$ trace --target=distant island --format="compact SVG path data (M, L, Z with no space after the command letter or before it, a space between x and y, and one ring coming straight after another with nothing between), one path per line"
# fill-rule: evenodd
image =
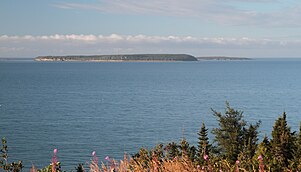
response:
M195 57L199 60L252 60L251 58L239 57L234 57L220 56L208 56L204 57Z
M193 56L185 54L126 54L122 55L94 55L84 56L80 55L60 56L40 56L35 58L36 61L82 61L103 62L113 62L134 61L197 61L198 59Z

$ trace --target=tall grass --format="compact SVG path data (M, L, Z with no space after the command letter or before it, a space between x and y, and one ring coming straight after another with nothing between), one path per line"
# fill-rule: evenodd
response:
M196 164L195 162L191 161L189 157L185 155L171 159L165 158L161 159L155 155L149 158L137 159L132 158L128 158L124 154L124 159L119 161L109 160L109 162L106 166L103 162L100 166L93 161L91 161L88 171L93 172L233 172L246 172L246 169L240 167L240 163L238 160L235 165L231 165L230 163L225 160L214 159L212 160L208 159L205 164L201 166ZM258 159L258 166L259 166L258 170L252 170L254 171L265 172L264 166L263 159Z

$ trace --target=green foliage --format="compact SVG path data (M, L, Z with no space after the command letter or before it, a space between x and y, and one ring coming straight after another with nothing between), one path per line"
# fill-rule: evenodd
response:
M190 145L189 144L186 139L187 138L183 138L180 143L180 147L182 152L182 156L187 155L189 152Z
M214 115L219 123L219 127L218 128L214 128L212 132L215 136L215 141L222 157L223 157L232 164L237 160L239 154L243 149L243 145L241 144L243 141L243 133L244 135L243 129L246 125L246 123L243 119L243 113L242 111L238 111L231 108L228 102L226 102L226 109L224 114L221 114L221 112L218 112L212 109Z
M205 164L204 155L209 155L211 150L211 144L209 144L208 131L208 129L206 127L204 122L202 122L202 125L200 130L198 134L198 148L197 157L198 163L199 165L203 165Z
M52 164L50 164L50 165L36 171L41 172L52 172ZM56 169L55 167L55 172L62 172L60 162L57 162L56 167L55 165Z
M258 144L257 145L258 139L258 129L260 125L261 122L260 121L255 124L256 125L250 124L248 128L244 127L243 126L242 144L241 142L242 148L242 149L238 156L238 160L243 164L243 168L248 169L248 171L250 171L254 170L254 168L251 164L253 163L252 157L253 158L256 152Z
M177 143L173 142L169 143L164 147L164 149L166 153L166 158L170 160L174 159L175 157L179 157L181 153L179 149L179 145Z
M23 168L22 161L15 162L9 163L8 162L8 155L7 142L5 137L3 137L2 140L2 144L1 153L2 155L0 161L0 169L3 169L5 171L20 172L22 169Z
M183 138L180 143L180 148L182 152L181 154L182 156L186 156L193 162L195 160L196 154L196 148L194 146L190 146L186 139L184 138Z
M262 157L264 162L266 162L266 163L271 161L272 157L271 146L269 139L266 135L261 142L259 144L257 148L255 156L253 158L253 162L256 162L257 161L259 156L261 156ZM259 168L258 164L255 163L255 167L257 167L254 169L258 169ZM268 163L267 165L269 165Z
M194 162L196 159L197 154L197 150L195 146L191 146L189 149L188 157L190 160L190 161Z
M85 172L83 165L84 164L78 164L78 166L76 168L76 172Z
M3 138L2 139L2 150L1 148L2 157L1 155L2 159L0 161L0 168L5 169L3 170L7 170L8 166L7 168L8 164L7 159L7 144L6 146L7 142L5 137Z
M139 152L137 153L132 157L135 162L140 164L142 167L147 168L149 166L149 162L151 158L151 156L149 152L146 148L140 148Z
M290 131L290 127L288 127L286 119L286 113L284 112L282 116L278 118L275 122L272 133L271 146L271 151L273 155L272 164L271 162L272 168L273 170L282 171L288 166L289 162L293 160L293 154L295 147L295 142L294 144L295 137L295 133L291 133Z
M159 160L161 161L163 159L164 155L163 144L161 143L159 144L157 144L154 149L151 150L151 152L152 158L154 156Z
M293 168L300 170L301 170L301 123L300 121L299 131L298 135L295 141L295 148L296 148L294 152L294 160L292 165L292 169Z

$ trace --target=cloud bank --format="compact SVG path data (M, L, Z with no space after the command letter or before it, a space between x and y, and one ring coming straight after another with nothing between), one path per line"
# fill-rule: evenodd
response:
M287 40L259 39L244 37L234 38L214 37L214 38L186 36L158 36L136 35L120 35L116 34L106 35L77 35L73 34L67 35L62 35L57 34L53 35L34 36L32 35L16 36L0 35L0 57L35 57L41 55L80 55L104 54L143 53L185 53L197 56L216 55L241 56L252 57L277 57L298 56L301 52L300 48L301 44L301 41L288 39Z

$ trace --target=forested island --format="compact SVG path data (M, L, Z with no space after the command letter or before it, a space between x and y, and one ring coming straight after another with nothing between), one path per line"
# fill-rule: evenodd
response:
M203 57L197 57L198 60L251 60L251 58L239 57L234 57L220 56L207 56Z
M60 56L40 56L34 59L37 61L81 61L108 62L112 62L133 61L198 61L196 60L198 59L193 56L185 54L126 54L122 55L94 55L86 56L80 55Z
M150 61L148 62L155 61L192 61L213 60L251 60L251 58L239 57L217 56L213 56L195 57L191 55L185 54L119 54L117 55L78 55L56 56L39 56L34 59L37 61L81 61L102 62L114 62L135 61Z

